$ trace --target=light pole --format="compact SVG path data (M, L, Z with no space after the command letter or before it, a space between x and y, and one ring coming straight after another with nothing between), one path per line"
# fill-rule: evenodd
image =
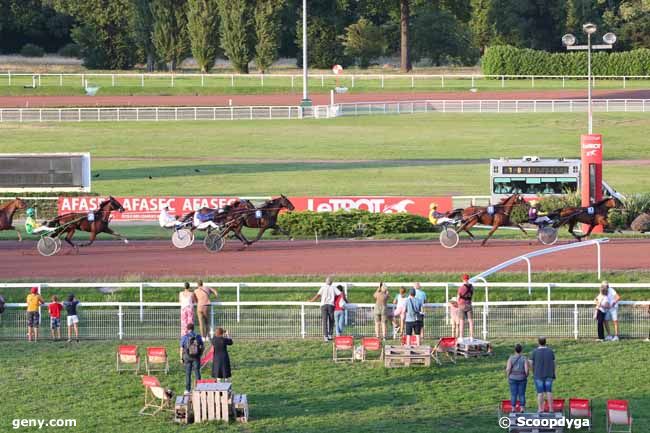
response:
M303 97L301 102L301 106L306 107L310 107L312 103L308 96L308 74L307 45L307 0L303 0L302 33L303 57Z
M604 44L596 45L592 45L591 41L591 37L597 30L597 26L592 23L583 24L583 30L587 35L587 45L575 45L576 39L573 34L566 34L562 37L562 41L568 50L587 50L588 76L588 133L593 134L592 97L592 76L591 53L593 49L612 49L613 45L616 41L616 37L614 33L606 33L603 37Z

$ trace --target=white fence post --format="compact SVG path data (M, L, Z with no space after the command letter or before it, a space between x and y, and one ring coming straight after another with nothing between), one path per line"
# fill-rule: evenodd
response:
M118 336L120 340L122 340L124 335L123 318L123 311L121 303L118 307Z
M443 88L445 87L444 76L443 74L441 77L441 87Z
M579 326L578 328L579 322L579 317L578 304L574 304L574 339L576 340L578 339L579 331Z
M355 77L354 73L351 77L351 87L354 88L355 86Z
M381 78L381 87L383 90L384 86L384 76L382 73Z
M547 310L548 322L550 325L551 321L551 284L548 284L547 287Z
M301 335L303 339L306 338L306 332L305 313L305 308L304 304L302 305L301 306Z
M324 74L321 74L321 87L324 87Z
M11 71L8 71L8 85L11 86Z
M231 87L234 87L234 74L231 74Z
M535 86L535 76L531 76L531 87L534 88Z
M171 76L171 86L173 89L174 85L174 73L172 73Z
M111 81L112 87L115 87L115 74L111 74Z
M214 310L214 306L212 302L210 304L210 336L213 337L214 335L215 323Z
M627 77L623 76L623 89L626 89L626 78Z
M144 87L144 74L141 74L141 87Z
M59 77L59 84L61 88L63 85L63 74L60 74Z
M411 88L414 88L414 77L412 74L411 79Z
M143 322L144 317L143 316L143 307L144 309L143 300L143 283L140 283L139 286L139 292L140 312L140 322Z
M449 326L449 321L450 317L449 316L449 283L446 283L445 286L445 324Z
M201 74L201 87L204 87L204 74Z
M488 313L488 303L486 299L483 310L483 340L487 340L488 335L488 331L487 327L488 323L487 317Z
M236 299L237 303L236 314L236 319L239 324L240 321L240 310L241 308L240 303L240 299L241 283L237 283L236 290Z

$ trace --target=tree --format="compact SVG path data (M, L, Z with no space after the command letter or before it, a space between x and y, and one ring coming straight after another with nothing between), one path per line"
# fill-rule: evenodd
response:
M324 17L320 16L310 16L308 19L307 31L308 45L308 66L314 68L328 69L337 64L345 64L342 47L337 39L336 30L335 26L331 21ZM302 20L299 19L297 29L297 44L302 51ZM302 60L299 56L299 66L302 66Z
M494 35L492 24L489 18L493 7L493 0L472 0L472 14L470 22L470 26L472 33L472 38L474 46L478 47L482 56L490 43Z
M187 33L186 0L151 0L150 5L153 18L153 25L152 40L157 53L161 59L168 63L168 67L172 71L184 60L188 53L189 43Z
M401 72L410 72L412 69L410 54L409 37L410 6L410 0L400 0L400 46Z
M216 60L219 36L218 17L218 10L216 0L188 0L187 18L188 22L188 32L193 56L202 72L209 72Z
M358 22L345 28L345 34L342 38L344 49L344 55L358 59L358 63L361 68L367 68L370 64L370 60L382 55L386 48L386 41L380 28L363 17Z
M149 0L133 0L134 10L132 25L134 33L134 38L139 49L146 60L147 72L152 72L154 68L155 56L155 47L152 41L153 25L153 18L150 6L149 5Z
M277 58L280 41L280 34L281 18L280 13L285 5L285 0L257 0L254 10L254 22L256 41L255 61L258 68L262 73L266 72Z
M249 0L217 0L220 19L220 32L221 46L232 65L235 70L240 73L248 73L249 69L249 63L252 59L252 39L250 35L251 31L251 6Z

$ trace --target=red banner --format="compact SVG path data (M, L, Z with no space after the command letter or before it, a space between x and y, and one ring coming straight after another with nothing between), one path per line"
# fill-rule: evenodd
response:
M323 197L288 197L294 205L296 211L306 211L329 212L354 209L364 210L376 213L392 213L405 212L427 217L432 205L436 204L439 212L451 211L452 205L452 197L376 196L355 196L333 197L325 196ZM179 216L203 207L220 208L238 199L237 197L227 196L216 197L115 197L125 209L124 213L113 212L111 217L115 220L128 220L151 221L157 220L161 209L168 205L171 214ZM97 209L105 197L93 196L81 196L77 197L60 197L58 201L58 215L73 212L87 212Z

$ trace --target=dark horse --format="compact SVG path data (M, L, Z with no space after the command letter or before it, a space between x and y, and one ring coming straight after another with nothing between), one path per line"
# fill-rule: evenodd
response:
M610 197L601 200L588 207L568 207L556 210L548 214L549 218L557 220L552 227L557 228L568 223L568 231L579 241L590 235L595 226L601 225L605 228L608 224L608 217L609 209L619 207L620 201L615 198ZM581 236L578 235L573 231L576 224L581 223L589 225L587 233Z
M108 227L112 211L124 212L124 209L121 203L117 201L114 197L110 196L109 198L100 203L98 210L88 213L70 213L59 216L45 223L49 227L56 227L67 226L63 230L66 234L65 241L71 246L76 249L80 246L84 247L90 245L95 241L97 234L104 233L123 240L128 244L128 240L122 235L113 231ZM72 239L76 230L86 231L90 233L90 238L88 243L78 245L73 243ZM90 221L88 217L91 213L94 217L94 221Z
M525 200L518 194L514 194L502 200L499 204L493 206L493 212L490 212L489 207L480 207L476 206L465 208L462 212L462 218L461 225L456 232L464 231L468 233L473 241L474 235L468 229L479 223L485 225L489 225L493 226L481 245L484 246L488 240L499 227L512 225L510 217L513 207L517 205L525 204ZM525 230L518 224L514 224L525 234L527 234Z
M282 195L281 196L267 201L262 205L256 208L252 203L246 200L239 202L237 206L233 206L233 212L240 214L234 217L232 225L230 229L247 246L260 240L266 230L270 228L277 230L286 236L290 237L290 234L284 229L276 224L279 212L284 208L291 212L296 208L286 196ZM243 227L255 228L259 229L257 236L251 241L247 240L241 231Z
M25 209L27 207L25 202L21 198L17 198L1 206L0 207L0 230L12 230L16 231L19 241L23 241L20 233L13 225L13 218L15 213L19 210Z

